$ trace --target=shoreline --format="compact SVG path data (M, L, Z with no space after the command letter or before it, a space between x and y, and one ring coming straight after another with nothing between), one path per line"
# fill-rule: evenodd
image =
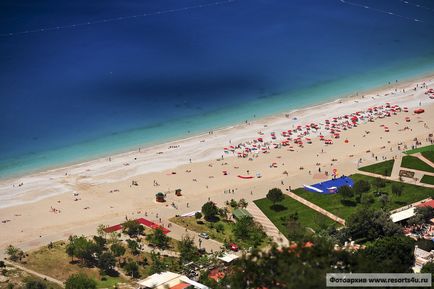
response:
M169 145L180 142L184 142L209 135L205 130L189 135L176 136L171 139L158 140L122 149L116 150L112 152L103 152L94 157L90 156L81 160L73 161L67 161L63 164L48 166L41 169L31 169L26 172L8 175L4 177L0 177L0 183L14 180L30 176L37 176L39 175L84 165L100 160L130 154L137 150L142 149L146 150L165 145ZM282 117L287 114L301 113L306 110L315 109L319 109L323 106L340 102L349 101L353 98L357 99L362 95L378 93L391 88L398 88L407 86L412 83L419 82L429 79L434 78L434 71L426 73L397 82L392 82L364 90L351 92L344 95L338 96L315 103L303 105L297 108L287 110L287 111L271 113L261 117L248 119L247 121L252 124L259 122L268 122ZM238 122L233 124L220 126L210 130L216 132L223 132L243 125L246 122ZM57 151L65 148L72 147L85 143L94 141L94 138L65 147L61 147L47 151ZM119 133L122 134L132 131L140 130L140 128L130 130ZM106 136L97 139L102 139L108 136Z
M368 105L374 99L378 101L394 94L395 87L397 90L417 84L433 80L434 74L430 73L421 77L400 82L388 84L365 91L351 94L333 100L288 111L261 118L255 118L246 123L239 123L231 126L213 130L213 134L203 133L184 138L145 147L138 148L113 155L109 155L86 161L29 174L0 180L0 200L3 204L0 208L6 208L39 201L43 199L73 191L71 186L60 181L67 174L75 175L93 184L104 182L112 183L130 178L139 175L159 172L187 164L191 158L196 162L206 161L218 158L223 152L223 148L232 138L237 144L255 136L255 132L265 128L262 126L272 127L278 130L282 123L286 126L290 125L292 117L298 116L297 122L304 122L311 114L314 118L324 117L328 114L335 113L335 109L351 110L357 107L362 108L364 104ZM8 192L18 183L25 183L15 195L11 195L6 199ZM134 158L142 158L145 154L145 164L128 167ZM186 146L188 150L170 155L170 153L177 150L169 148ZM40 193L34 196L34 191L38 191L45 186L51 188L50 192ZM121 178L113 178L109 176L120 170L124 171ZM102 176L107 176L102 180L96 181ZM186 158L179 158L180 154ZM108 157L113 160L108 162ZM169 157L165 157L169 153Z

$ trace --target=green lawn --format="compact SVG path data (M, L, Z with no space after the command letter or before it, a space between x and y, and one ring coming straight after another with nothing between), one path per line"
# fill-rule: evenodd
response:
M411 156L404 156L402 160L401 167L411 169L419 170L421 171L434 172L434 168L432 167L428 164L419 159L419 158Z
M363 167L359 168L359 170L368 172L385 176L389 176L391 175L394 163L394 160L388 160L383 162L382 162Z
M424 175L421 180L422 183L434 185L434 176L426 175Z
M403 153L409 154L413 154L421 152L421 153L424 152L430 151L433 152L434 150L434 145L430 145L428 146L422 147L411 150L406 151Z
M429 160L434 163L434 151L426 151L421 153L422 155L423 156Z
M271 208L272 202L266 198L261 199L253 201L261 210L285 236L288 236L288 232L286 227L284 218L289 216L291 214L297 212L299 219L298 219L301 225L316 230L322 227L323 228L336 223L332 220L325 216L315 211L295 200L285 195L285 199L279 203L279 207L283 210L276 211Z
M430 197L434 197L434 190L432 189L409 184L391 181L386 181L386 185L384 188L380 188L380 191L388 194L389 198L388 209L392 210L415 202ZM339 194L320 194L306 191L302 188L294 190L294 193L312 202L338 216L345 219L349 217L361 204L354 202L344 205L341 200L343 200ZM371 194L374 199L374 203L370 204L375 208L380 208L381 204L378 198L373 193L377 190L372 184L375 179L374 177L367 176L358 174L350 176L354 181L363 180L371 182L371 187L370 191L363 194ZM391 191L392 184L403 185L403 192L401 196L394 195Z

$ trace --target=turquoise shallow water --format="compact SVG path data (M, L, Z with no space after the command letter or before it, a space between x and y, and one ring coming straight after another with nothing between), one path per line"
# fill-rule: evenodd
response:
M181 138L240 123L246 120L252 120L254 115L258 118L330 101L347 95L372 89L386 84L393 79L405 80L422 76L434 72L434 59L421 59L414 63L373 72L365 75L359 75L316 85L306 89L270 96L246 103L241 106L235 106L191 117L180 118L169 123L165 122L154 125L113 134L55 149L27 154L4 161L0 167L0 177L4 178L22 175L28 173L93 159L160 143Z
M360 5L366 5L376 9L367 9L333 0L246 0L224 1L218 5L209 0L114 1L106 0L62 2L54 1L7 0L0 3L0 178L8 177L65 165L179 138L242 122L255 116L261 117L327 101L356 92L383 85L390 81L408 79L434 71L434 7L432 1L353 0ZM118 16L139 15L144 13L150 16L123 18ZM55 28L41 33L37 29L47 27ZM9 32L35 31L30 33L9 34Z

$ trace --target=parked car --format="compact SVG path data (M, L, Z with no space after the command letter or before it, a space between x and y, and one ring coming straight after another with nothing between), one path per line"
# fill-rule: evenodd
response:
M199 233L199 237L206 239L209 239L209 235L208 234L203 232L204 233Z
M235 252L239 251L239 249L238 245L234 243L230 243L229 245L229 249Z

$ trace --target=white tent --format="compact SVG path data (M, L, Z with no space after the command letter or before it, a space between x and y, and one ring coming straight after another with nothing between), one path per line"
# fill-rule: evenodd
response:
M239 258L239 256L232 254L227 254L227 253L221 257L218 257L218 259L224 261L225 263L229 263L233 261L234 260Z
M415 208L413 207L410 208L396 213L395 213L390 216L391 220L395 223L398 222L408 219L414 216L415 214Z

